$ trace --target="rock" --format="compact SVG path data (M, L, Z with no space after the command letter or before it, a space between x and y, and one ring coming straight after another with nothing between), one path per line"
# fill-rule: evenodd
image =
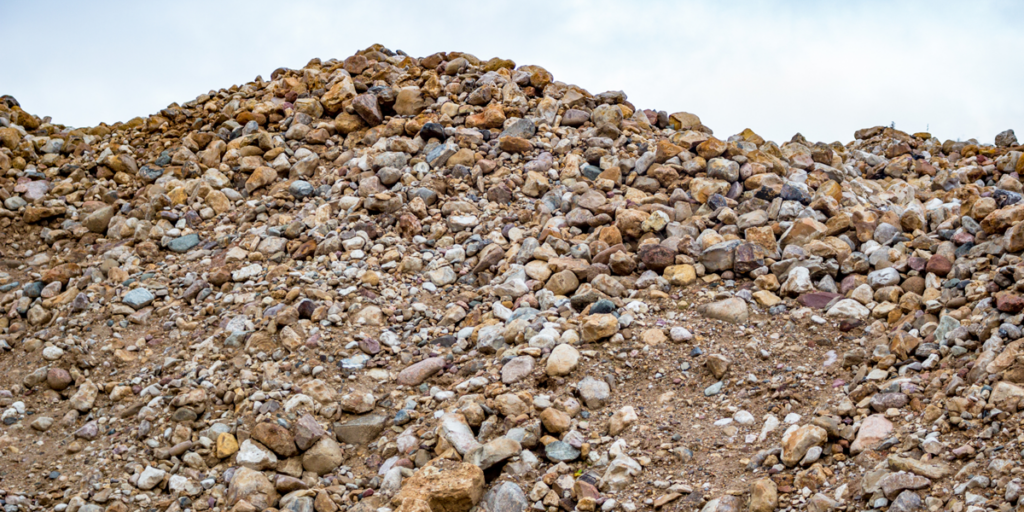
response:
M545 372L550 376L555 377L560 377L570 374L577 367L580 355L577 349L567 344L563 343L556 346L548 358Z
M762 478L755 481L751 486L751 494L749 508L749 512L773 512L778 506L778 496L776 483L768 478Z
M50 429L54 422L53 418L46 416L40 416L31 422L30 427L35 430L40 432L44 432Z
M241 443L235 458L236 462L243 466L258 470L268 469L276 466L278 459L274 453L258 445L251 440L247 439Z
M87 215L82 221L82 225L94 233L102 233L106 232L108 226L116 211L113 206L107 206L98 209Z
M889 512L908 512L925 510L924 504L919 496L912 491L906 490L899 494L896 498L890 505L888 509Z
M323 475L331 472L341 465L343 458L343 453L341 448L335 440L329 437L322 437L308 450L302 456L302 466L304 470L312 472L318 475Z
M570 270L564 270L552 275L545 286L545 289L549 290L556 295L569 295L579 287L579 282L574 272Z
M480 445L477 441L473 432L462 415L448 413L441 417L441 434L445 439L460 455L464 455L474 450Z
M434 357L425 359L406 368L400 372L398 379L398 383L403 385L410 386L418 385L444 368L446 363L443 357Z
M609 421L609 435L616 436L632 425L639 419L633 407L629 406L624 406L611 417Z
M216 457L223 459L231 456L239 450L239 446L234 436L227 432L223 432L217 435L215 453Z
M200 243L200 239L198 234L191 234L179 237L172 240L167 244L167 249L173 252L180 253L186 253Z
M530 504L526 496L520 487L516 483L506 481L497 484L489 489L482 498L483 506L489 512L524 512Z
M333 428L339 442L348 444L361 445L365 445L370 443L377 438L384 429L386 421L386 417L381 415L367 415L355 418L344 423L336 423Z
M61 391L70 386L74 382L68 371L61 368L51 367L46 371L46 384L52 389L56 391Z
M901 457L894 455L890 455L887 460L890 468L897 471L906 471L935 480L939 480L951 474L951 470L944 463L930 463L924 462L914 459Z
M147 466L140 475L137 482L137 486L141 489L146 490L152 489L161 483L167 474L165 471L149 466Z
M662 272L675 263L675 251L658 244L648 244L640 247L638 251L639 256L645 267L656 272Z
M98 395L99 391L97 386L90 381L86 381L84 384L80 385L78 390L69 401L71 406L78 411L84 413L91 410Z
M593 409L602 409L606 404L610 397L610 386L604 381L595 379L592 377L587 377L577 384L577 388L581 397L588 408Z
M708 318L733 323L746 323L748 320L748 309L746 303L742 299L736 298L730 298L698 307L698 312Z
M276 423L268 422L263 422L256 425L253 429L251 433L252 438L260 442L279 456L287 458L292 456L298 453L293 434L288 430Z
M813 425L803 425L803 426L788 430L782 439L782 453L781 460L788 466L794 466L803 459L809 449L813 446L817 446L823 444L827 439L827 433L823 428Z
M473 450L466 454L465 461L469 463L477 466L484 470L488 469L510 458L518 455L522 450L520 443L512 439L505 437L499 437Z
M878 482L882 491L888 499L895 499L903 490L917 490L929 488L932 482L927 478L903 471L898 471L887 475Z
M712 355L708 357L706 364L709 370L715 378L720 380L725 374L729 367L732 361L721 355Z
M830 317L837 317L853 319L865 319L872 312L855 300L851 299L844 299L835 303L825 314Z
M863 451L875 449L883 441L889 437L894 427L892 423L881 414L875 414L868 417L862 422L856 438L850 446L850 454L856 454Z
M523 355L512 359L501 368L501 378L503 383L508 385L520 382L527 377L533 372L535 363L534 358L528 355ZM549 356L547 368L551 368L552 363Z
M555 463L564 462L568 462L578 459L581 453L578 449L567 443L560 441L554 441L544 446L545 455L547 459Z
M155 295L146 288L139 287L132 290L125 294L122 298L122 302L136 311L149 305L156 299Z
M592 314L587 317L582 327L582 337L584 342L592 342L609 337L618 332L619 323L617 318L613 315L609 314Z
M263 166L255 169L246 181L245 184L245 189L250 193L256 190L264 187L275 181L278 178L276 170L270 167Z
M467 512L479 503L483 495L484 481L483 470L474 464L453 462L438 459L417 471L403 482L402 488L392 502L397 505L397 512L417 512L421 511L440 512Z
M664 278L671 284L675 286L688 286L696 281L697 278L695 268L691 265L675 265L664 268Z
M273 507L278 503L279 496L273 485L261 472L242 467L235 470L227 490L227 500L228 506L234 506L244 500L257 510Z
M552 407L548 407L541 412L540 417L541 423L547 431L557 435L567 431L570 427L571 419L569 415Z

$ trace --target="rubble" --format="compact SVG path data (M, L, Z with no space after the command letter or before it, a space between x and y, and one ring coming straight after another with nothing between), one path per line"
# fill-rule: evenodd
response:
M857 130L852 142L766 141L752 130L717 135L693 113L638 109L621 90L594 94L538 66L450 51L417 58L375 45L342 60L320 60L206 94L126 122L74 129L28 113L11 97L0 98L0 455L0 503L8 510L264 510L468 512L692 510L1010 510L1021 504L1021 411L1024 394L1022 149L1011 129L996 135L994 145L946 139L879 126Z

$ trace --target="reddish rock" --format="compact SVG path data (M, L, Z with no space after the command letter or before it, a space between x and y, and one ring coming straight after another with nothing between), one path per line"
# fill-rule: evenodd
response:
M806 307L818 309L823 309L834 299L843 297L843 295L835 293L818 291L818 292L805 293L797 298L797 302Z
M920 257L909 257L907 260L907 264L910 269L917 271L923 271L926 267L928 260Z
M1014 314L1024 310L1024 298L1014 295L1006 293L996 296L996 306L999 311Z
M944 256L936 254L929 259L925 267L926 272L933 273L940 277L946 277L952 269L952 263Z
M638 252L641 260L648 269L653 270L660 273L669 266L673 265L675 261L675 251L672 250L659 244L648 244L640 247Z
M421 361L409 366L400 372L398 379L399 384L410 386L414 386L419 384L442 369L445 365L445 359L442 357L432 357Z
M380 110L377 98L374 94L365 93L357 96L352 100L352 106L358 115L371 127L379 125L383 122L383 117Z

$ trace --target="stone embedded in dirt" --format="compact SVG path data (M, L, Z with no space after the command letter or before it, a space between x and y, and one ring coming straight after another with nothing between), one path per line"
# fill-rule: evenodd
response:
M547 361L546 370L547 375L554 377L559 377L569 375L578 365L580 355L578 350L571 345L562 343L556 346L552 351Z
M616 412L615 412L609 420L609 434L613 436L619 435L623 431L634 424L639 419L633 407L629 406L625 406Z
M604 407L610 397L610 388L606 381L596 379L588 376L577 384L577 388L581 397L588 408L593 409L600 409Z
M136 288L125 294L122 298L122 302L135 310L138 310L151 304L156 298L154 294L147 289L140 287L141 288Z
M152 489L161 483L167 474L166 472L160 469L147 466L138 477L137 485L140 489L147 490Z
M447 461L439 459L418 470L410 477L404 480L400 491L391 502L398 506L397 511L406 512L428 510L432 512L467 512L481 501L484 490L484 473L477 465Z
M619 327L618 319L614 315L608 314L590 314L587 318L582 327L582 337L585 342L591 342L600 340L611 336L617 332Z
M699 308L699 312L704 316L708 318L733 323L746 323L749 318L749 314L747 304L742 299L734 298L730 298L724 300L704 305Z
M227 501L230 506L236 506L239 502L244 501L250 506L257 510L273 507L277 504L279 496L275 488L263 473L244 467L235 470L227 490Z
M398 383L411 386L419 384L442 369L445 364L444 358L438 357L434 357L425 359L406 368L398 375Z
M321 475L329 473L341 465L343 458L343 452L341 448L335 440L328 437L321 437L312 447L303 453L302 458L302 469Z
M823 428L813 425L804 425L799 427L795 427L787 431L782 440L782 453L781 460L788 466L794 466L803 458L811 447L820 445L826 441L828 437L827 433Z
M749 509L750 512L773 512L778 506L778 496L777 485L770 479L766 478L762 478L755 481L751 486L751 495Z
M721 355L716 354L714 355L708 356L706 363L713 376L717 379L721 379L725 374L731 363L729 359Z
M386 421L386 417L379 415L364 415L352 419L343 423L335 423L333 429L339 441L346 444L363 445L367 444L375 440L384 429Z
M850 446L850 453L856 454L866 450L874 449L883 441L888 438L894 427L892 423L883 415L875 414L867 417L862 423L857 433L857 437Z

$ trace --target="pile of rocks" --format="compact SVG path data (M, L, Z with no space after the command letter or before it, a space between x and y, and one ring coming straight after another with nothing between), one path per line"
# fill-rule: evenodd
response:
M995 145L948 141L883 127L859 130L850 144L811 142L799 134L779 145L749 130L719 138L695 114L636 109L621 91L593 94L538 67L454 52L417 58L374 45L343 60L317 60L118 124L72 129L26 113L12 97L0 98L0 410L0 499L6 510L234 510L461 512L693 510L1010 510L1020 501L1024 380L1022 150L1011 130L996 136Z

